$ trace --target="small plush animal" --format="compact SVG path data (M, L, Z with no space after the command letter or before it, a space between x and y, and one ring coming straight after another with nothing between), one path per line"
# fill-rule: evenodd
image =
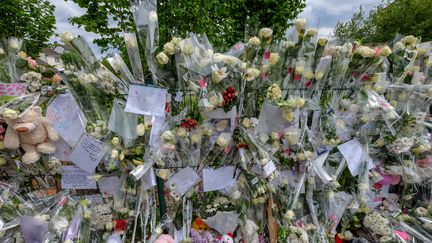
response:
M218 237L218 243L234 243L233 235L232 233L229 233L225 234L221 236Z
M7 124L8 125L4 139L4 146L9 149L17 149L21 146L25 153L22 157L22 162L26 164L30 164L34 163L40 159L41 153L46 154L50 154L54 153L56 148L52 141L58 140L58 135L56 131L46 118L42 116L42 109L38 106L34 106L22 115L17 117L11 118L4 117Z

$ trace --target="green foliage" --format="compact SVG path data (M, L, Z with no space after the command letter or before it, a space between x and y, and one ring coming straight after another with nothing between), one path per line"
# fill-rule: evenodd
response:
M335 31L335 36L343 40L354 40L362 42L375 43L388 41L394 38L396 34L421 36L423 41L427 41L432 40L432 20L430 17L432 14L432 1L428 0L394 0L380 5L376 7L366 16L364 11L361 7L352 17L348 22L343 23L339 22L336 26Z
M40 51L49 45L49 39L54 33L55 28L54 5L50 4L49 1L43 0L2 0L0 4L0 38L16 37L23 38L27 54L35 58L38 57Z
M284 31L289 25L288 21L295 18L305 6L305 0L248 0L228 1L210 0L202 1L185 0L181 1L159 0L158 5L160 40L160 46L171 39L173 35L185 36L187 32L206 33L211 43L218 47L227 46L245 38L245 22L248 26L246 30L255 33L259 28L268 27L275 29L275 38L279 39L283 37ZM129 0L71 0L88 11L83 15L69 19L72 24L84 27L86 31L93 32L102 36L93 42L101 47L102 51L106 51L111 46L125 53L125 47L121 31L134 31L133 18L131 13Z

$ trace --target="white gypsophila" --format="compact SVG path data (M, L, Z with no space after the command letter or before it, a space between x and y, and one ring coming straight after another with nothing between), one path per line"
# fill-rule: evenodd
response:
M39 73L32 71L25 73L22 75L21 75L20 79L28 83L34 82L38 82L41 81L42 77L43 76Z
M280 58L279 54L277 53L272 53L270 54L269 63L270 65L274 65L278 63Z
M389 235L392 233L390 227L388 226L389 222L388 219L384 218L381 214L375 211L373 213L366 215L363 222L364 226L370 229L375 233L382 236Z

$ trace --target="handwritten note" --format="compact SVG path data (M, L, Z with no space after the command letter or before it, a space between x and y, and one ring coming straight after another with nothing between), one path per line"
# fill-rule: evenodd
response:
M0 95L11 96L20 96L24 95L26 90L27 84L25 83L0 83Z
M46 115L47 118L52 124L59 134L70 146L75 147L81 136L85 131L85 127L87 122L82 112L75 101L71 93L64 93L66 94L61 94L54 99L47 108Z
M345 143L338 146L338 148L346 160L350 171L353 176L357 176L360 172L364 163L368 163L368 170L369 170L375 167L375 166L370 157L363 148L359 141L355 138Z
M97 189L96 183L93 179L88 178L94 174L95 173L89 173L83 170L76 166L62 166L62 177L61 181L62 189Z
M270 161L266 164L263 167L264 174L267 176L270 176L276 169L276 167L273 161L272 160Z
M164 117L165 115L165 107L167 99L167 90L165 89L145 86L137 85L130 85L129 90L128 97L125 109L126 112L134 113L144 115L151 115L155 116Z
M228 166L216 169L208 168L203 169L203 182L204 192L220 190L223 189L228 186L234 181L235 181L234 174L235 167L233 166Z
M95 139L88 134L84 134L72 152L70 156L70 160L76 164L79 167L85 171L91 173L96 168L100 161L103 157L105 153L105 144L100 141Z

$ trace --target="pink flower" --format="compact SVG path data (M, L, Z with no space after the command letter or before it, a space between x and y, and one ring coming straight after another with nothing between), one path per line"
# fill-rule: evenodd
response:
M271 59L270 58L270 52L269 51L265 51L263 56L265 60Z
M27 56L27 60L29 68L34 69L38 66L37 62L29 56L28 58Z
M204 79L200 79L198 82L201 89L204 89L205 88L207 84L205 80Z

